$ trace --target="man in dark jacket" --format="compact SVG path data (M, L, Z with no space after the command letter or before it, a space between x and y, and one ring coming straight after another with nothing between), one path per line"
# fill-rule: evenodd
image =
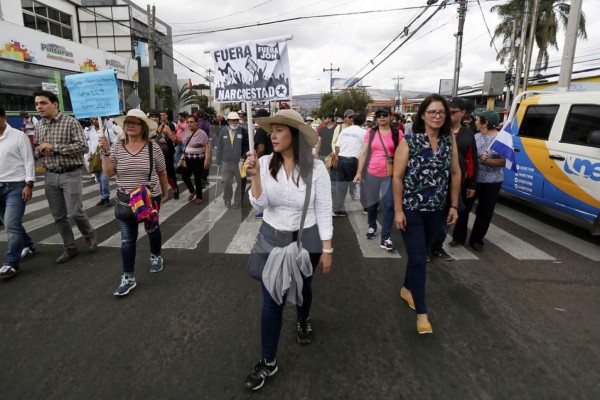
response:
M452 122L452 132L456 140L462 179L461 186L461 198L463 205L467 197L468 199L475 195L477 172L477 148L474 136L474 132L462 122L467 104L462 98L451 98L448 103L450 113ZM431 255L446 261L450 261L454 259L443 249L443 244L447 234L447 226L445 222L440 227L438 235L431 247ZM449 243L452 248L465 241L456 241L456 237ZM466 220L459 209L459 225L461 220L466 221ZM456 236L457 230L455 225L454 233Z
M238 114L234 112L230 112L227 117L228 122L228 126L222 129L218 139L217 150L217 165L222 166L222 179L224 187L223 199L226 207L240 208L242 197L242 185L240 171L240 161L246 157L246 154L249 150L249 143L247 130L239 125L239 118ZM232 206L233 179L235 178L237 184Z

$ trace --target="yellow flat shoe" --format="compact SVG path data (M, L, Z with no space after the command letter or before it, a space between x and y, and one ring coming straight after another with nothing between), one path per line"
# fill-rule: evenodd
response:
M415 308L415 304L412 295L410 291L404 287L402 287L400 293L401 298L406 301L406 302L410 308L414 310Z
M429 321L427 321L421 322L417 321L417 331L419 335L426 334L432 334L432 327Z

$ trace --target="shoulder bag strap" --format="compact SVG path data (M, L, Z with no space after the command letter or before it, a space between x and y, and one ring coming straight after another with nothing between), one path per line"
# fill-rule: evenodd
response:
M383 141L381 133L379 134L379 138L385 153L387 161L391 161L391 158ZM392 132L391 132L392 134L394 133Z
M197 130L193 132L191 136L190 136L186 142L186 144L185 144L183 153L185 153L185 151L189 143L197 131Z
M151 185L151 179L153 168L153 144L152 142L148 142L148 146L149 160L150 167L147 181L149 188Z
M313 172L312 167L309 172L306 184L306 190L305 199L303 207L299 230L297 240L299 249L302 249L302 244L301 242L304 225L310 200L312 185L312 180Z

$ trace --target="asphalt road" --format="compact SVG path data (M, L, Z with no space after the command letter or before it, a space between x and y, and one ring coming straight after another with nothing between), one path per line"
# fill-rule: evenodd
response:
M124 299L111 295L120 278L120 249L102 246L93 256L85 253L83 240L79 239L80 256L65 265L54 264L62 246L38 245L38 254L22 265L22 272L12 280L0 282L0 400L27 399L379 399L600 399L600 264L497 214L493 224L551 255L555 260L518 260L490 243L477 260L433 261L428 268L428 306L434 334L426 336L416 335L414 314L399 297L407 259L400 245L401 259L363 258L351 223L345 218L335 220L333 273L315 277L312 318L315 335L313 343L302 348L295 341L295 310L286 307L278 357L280 369L258 394L245 393L243 381L260 354L260 325L261 295L258 284L245 275L247 255L223 253L249 210L247 204L241 212L228 211L194 250L164 249L165 270L153 275L147 269L148 244L145 238L138 243L137 288ZM584 230L508 200L503 204L563 230L564 234L600 247ZM187 204L188 215L180 212L162 225L167 237L199 210ZM116 227L112 221L99 234ZM397 245L403 243L397 232L393 236ZM4 242L0 244L1 254L7 249Z

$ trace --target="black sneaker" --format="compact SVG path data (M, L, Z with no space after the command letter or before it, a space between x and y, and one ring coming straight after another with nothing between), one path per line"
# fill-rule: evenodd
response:
M309 318L305 320L297 322L297 340L299 344L304 345L309 345L312 340L312 328L311 323Z
M376 236L377 229L375 228L369 228L368 231L365 236L367 240L368 239L371 240Z
M25 261L32 257L35 254L36 250L34 245L30 246L24 247L21 253L20 259L21 261Z
M381 248L391 252L396 250L396 248L390 238L386 238L388 239L382 239L381 242L380 246Z
M16 275L19 271L19 267L7 265L3 265L0 269L0 280L10 279L11 278Z
M451 261L455 259L450 255L442 248L439 249L436 249L431 251L431 253L432 255L445 261Z
M346 217L348 215L347 212L343 211L336 211L332 213L333 218L334 217Z
M246 379L245 384L246 389L250 390L255 391L261 388L264 384L267 378L273 376L278 370L277 362L275 360L273 365L268 365L264 360L260 360L254 367L252 372L248 376Z

